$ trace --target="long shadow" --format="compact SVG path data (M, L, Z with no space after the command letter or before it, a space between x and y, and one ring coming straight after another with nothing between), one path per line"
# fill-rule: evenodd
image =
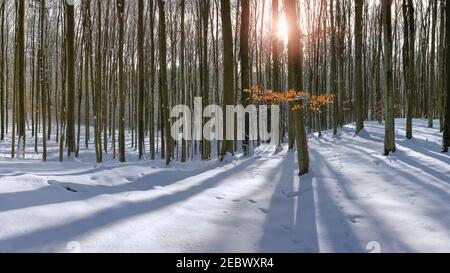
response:
M395 159L403 162L407 165L418 168L422 170L429 175L430 175L443 182L450 184L450 175L446 175L431 168L423 164L416 160L412 159L403 153L403 152L400 151L396 153L401 156L396 156ZM449 167L450 169L450 164Z
M439 180L450 183L450 177L423 164L418 161L413 159L401 151L397 151L392 158L401 161L410 166L412 166L420 169ZM399 145L407 148L432 158L440 161L446 164L450 164L450 157L441 156L437 154L433 153L422 147L418 146L411 145L410 140L404 139L403 141L397 142ZM375 140L367 131L359 137L370 140ZM356 146L347 144L346 146L354 150L363 151ZM335 145L330 142L332 141L325 140L330 146ZM414 141L424 141L419 139L414 139ZM378 135L376 133L372 135ZM323 144L326 142L320 142Z
M147 214L166 207L189 199L199 194L208 189L219 185L223 180L237 172L243 171L256 162L255 161L247 160L233 168L219 173L215 176L204 179L201 184L196 185L182 191L148 200L137 202L123 202L117 205L100 211L92 215L72 221L66 224L46 228L21 235L11 237L0 240L0 251L6 251L14 249L16 251L24 251L39 247L44 247L56 243L67 242L76 237L93 231L128 218L144 214Z
M319 182L317 188L320 204L334 204L334 206L327 206L326 209L327 209L333 213L326 214L326 217L322 217L326 227L328 228L328 233L333 234L329 238L334 248L334 252L366 252L365 245L360 244L369 242L363 242L355 236L349 223L351 220L351 215L345 215L341 209L336 209L335 199L334 201L330 196L326 187ZM365 216L369 216L372 224L374 224L373 231L380 236L385 239L383 243L384 245L393 249L400 249L403 251L413 252L411 248L403 242L392 236L389 231L384 228L385 224L373 217L370 217L373 214L372 210L359 203L352 202L352 205L358 210L363 212ZM335 170L325 161L319 161L322 170L328 170L338 181L338 186L343 192L347 201L356 200L351 191L345 186L351 183L345 176L341 175ZM319 155L316 151L311 152ZM320 208L322 212L325 208ZM374 238L371 240L375 240L379 238ZM336 228L338 226L341 228Z
M364 248L361 244L361 240L356 236L352 227L349 222L349 217L342 210L331 195L332 193L326 188L331 185L326 185L327 181L322 181L322 177L325 180L330 177L339 181L335 181L341 184L346 183L344 178L330 167L317 151L312 150L311 153L312 162L315 164L314 169L320 170L320 174L325 174L326 178L316 175L315 181L317 186L315 187L317 196L316 204L319 206L315 210L320 213L321 226L328 240L326 243L329 247L331 246L333 252L354 252L358 253L365 252ZM310 178L306 181L312 185L313 180Z
M272 217L275 213L279 216L279 220L270 221L272 224L281 226L283 221L290 225L293 223L291 217L284 217L283 213L287 211L284 207L280 210L276 212L271 208L266 211L258 205L259 194L264 195L263 199L266 200L265 195L268 190L271 192L277 190L280 182L279 177L283 170L285 165L291 163L286 160L285 155L274 155L272 151L270 156L271 160L279 160L275 167L271 164L268 172L264 172L264 181L258 187L242 196L237 197L233 202L239 203L242 199L249 202L248 212L241 211L238 213L233 213L232 218L228 217L221 217L213 221L215 226L219 227L221 236L216 236L208 238L201 244L208 247L207 251L212 252L247 252L248 245L240 246L242 236L247 236L244 229L243 234L239 227L244 223L254 222L255 213L261 213L266 214L264 220L266 224L268 214ZM281 242L281 236L277 233L270 237L265 232L262 236L272 239L273 244L268 242L267 247L262 250L259 243L256 247L256 251L254 247L251 251L262 252L266 251L271 252L278 251L283 252L287 251L287 246ZM281 247L275 247L275 245L280 243ZM239 236L236 238L236 232L239 232ZM248 235L250 238L253 234Z
M315 205L315 201L313 183L313 176L310 174L300 178L300 193L302 194L297 197L297 209L295 217L294 230L294 242L300 246L303 252L314 253L320 252L316 218L317 218L317 209Z
M285 252L289 251L302 252L318 252L319 250L316 226L313 191L307 181L301 185L299 192L294 192L294 187L295 153L291 150L283 161L281 170L279 170L281 174L270 202L270 206L268 212L264 225L263 234L259 244L259 248L261 252ZM296 198L298 199L297 212L294 209ZM277 236L281 233L287 233L288 236Z
M406 171L396 168L395 172L401 176L407 179L411 182L410 184L413 188L415 194L424 195L428 195L429 204L425 207L427 210L427 214L435 220L439 222L448 229L450 228L450 222L442 215L448 215L448 210L447 210L449 202L448 200L450 195L449 192L444 190L433 184ZM381 172L379 175L383 177L382 181L389 185L390 184L395 184L395 179L387 172ZM380 168L386 170L392 169L392 167L382 160L381 162L384 166ZM344 186L343 190L348 193L350 192ZM358 152L364 153L363 149ZM353 149L358 150L356 147ZM446 182L444 185L448 185ZM396 244L399 244L398 240ZM403 249L406 249L403 245ZM409 252L414 252L410 250ZM376 157L370 156L374 158Z
M414 138L410 140L406 139L406 137L401 135L397 133L396 136L396 142L402 146L408 148L417 152L422 153L429 156L442 161L447 164L450 159L450 157L444 155L439 153L442 147L439 144L425 140L421 138ZM373 136L382 141L384 140L384 134L379 133L375 132L371 132L368 134L372 137ZM417 129L414 129L415 132L419 131L425 134L429 132L423 132ZM363 135L364 136L360 136L369 140L371 138L367 138ZM424 148L429 146L429 149ZM435 135L432 132L431 135Z
M434 151L438 151L442 148L440 146L434 143L430 143L425 141L421 139L416 139L410 140L404 139L406 140L399 141L398 144L403 147L405 147L418 153L420 153L427 156L440 161L447 164L450 164L450 156L446 156L445 154L441 154L437 152L431 152ZM425 148L425 146L431 146L431 151ZM413 143L416 142L417 144Z
M35 190L7 193L0 193L0 212L26 208L30 207L61 203L84 200L103 194L115 194L130 191L143 191L155 189L157 187L165 187L187 178L199 175L205 172L210 171L217 167L224 166L218 162L205 167L193 170L187 170L169 169L160 171L146 175L128 183L119 184L114 186L96 185L91 185L53 181L49 181L49 185ZM78 192L72 192L65 189L69 188Z
M47 172L33 171L33 174L41 176L66 177L64 176L77 176L93 174L97 173L101 171L107 171L121 168L125 168L131 166L128 164L133 164L134 167L137 162L123 163L116 163L101 165L96 167L91 163L85 163L67 162L67 161L63 163L59 162L49 162L46 164L56 165L55 172L61 171L61 167L65 164L69 163L73 163L77 164L77 167L81 166L83 170L81 171L65 172L60 174L58 173L51 172L45 171ZM35 169L37 170L42 169L42 162L38 162L34 161L26 162L20 162L22 164L27 164L31 165L25 169ZM31 173L30 171L24 172L15 172L8 174L3 173L0 178L6 177L26 175ZM17 165L19 162L10 162L13 166L12 169L17 168ZM6 165L2 165L3 168ZM90 168L87 171L86 168ZM147 163L142 163L143 165Z
M356 151L373 159L377 162L383 165L383 170L387 170L391 169L398 173L403 177L407 178L410 182L417 182L423 184L423 187L427 189L428 191L432 191L438 193L442 193L448 196L449 194L441 189L429 183L427 183L420 178L402 169L398 168L394 168L383 160L380 160L380 158L373 155L369 154L364 150L356 146L350 145L348 146L355 151ZM408 166L420 168L423 166L417 166L417 161L410 161L408 164L408 160L403 160L406 156L402 155L399 157L394 154L391 158L400 162ZM448 181L448 177L441 174L435 171L430 169L433 172L428 174L437 180L438 180L446 185L450 184ZM392 177L386 177L386 181L393 181ZM385 175L381 171L380 174ZM424 167L429 169L428 167L424 166ZM427 172L426 168L424 171Z

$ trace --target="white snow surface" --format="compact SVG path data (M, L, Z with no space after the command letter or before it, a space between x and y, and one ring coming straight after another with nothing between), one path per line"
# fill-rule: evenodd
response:
M135 150L128 150L128 163L117 163L108 155L103 164L94 164L95 156L91 150L80 150L80 159L58 162L58 146L53 140L49 141L49 162L43 164L38 158L14 159L5 158L9 148L8 139L1 147L3 155L0 161L0 252L450 252L450 155L440 153L442 136L437 129L427 129L425 121L414 120L414 140L405 140L405 120L397 120L397 152L389 157L382 156L384 127L375 122L366 122L366 129L358 136L354 136L354 126L345 126L335 138L328 131L320 138L312 134L309 140L311 164L311 173L299 178L295 152L286 149L274 154L274 147L264 146L256 149L250 159L239 155L230 164L214 160L207 162L196 161L182 164L175 162L167 169L162 161L137 161Z

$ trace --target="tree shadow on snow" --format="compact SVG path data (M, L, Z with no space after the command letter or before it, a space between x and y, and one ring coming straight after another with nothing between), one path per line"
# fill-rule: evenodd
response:
M223 165L221 161L207 166L193 170L167 169L161 170L138 178L132 181L110 186L104 185L94 185L82 184L71 182L66 182L55 180L51 180L47 181L47 185L37 189L25 191L6 193L0 193L0 212L39 206L77 201L86 200L96 196L106 194L111 195L126 192L155 190L201 174ZM79 174L69 174L72 176L95 173L93 169L88 171L84 171ZM95 170L98 171L103 171L108 168L115 169L112 167L103 167Z
M29 251L32 249L46 249L48 246L53 248L58 247L64 249L66 243L77 238L79 236L105 228L109 225L137 216L151 213L169 206L189 199L201 193L218 185L228 177L236 173L244 170L249 166L254 164L254 160L246 160L241 162L236 166L230 169L220 172L214 176L204 178L200 184L192 186L185 190L162 196L137 202L121 202L114 206L99 211L91 215L61 225L48 227L17 236L6 238L0 240L0 251L6 251L14 249L14 251ZM178 182L177 178L164 182ZM184 174L184 178L191 177L192 173L190 175Z
M314 197L310 179L302 182L298 191L294 188L294 183L299 183L295 178L295 174L297 167L295 163L295 152L289 151L281 165L280 176L276 187L270 202L270 206L268 210L264 225L263 234L259 244L259 251L264 252L319 252L315 215L316 211L314 204Z

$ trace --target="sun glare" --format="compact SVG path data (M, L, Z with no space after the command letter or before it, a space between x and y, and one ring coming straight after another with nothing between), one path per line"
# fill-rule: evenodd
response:
M288 41L288 27L285 15L283 13L278 20L277 33L278 39L282 40L286 45Z

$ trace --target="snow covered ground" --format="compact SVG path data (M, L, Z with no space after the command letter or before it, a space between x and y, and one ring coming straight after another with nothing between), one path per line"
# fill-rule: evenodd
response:
M366 130L355 138L353 126L346 126L335 139L328 132L321 138L310 136L311 173L301 178L297 176L295 153L284 150L276 155L269 146L258 148L252 158L242 158L227 164L215 161L206 162L176 163L170 168L165 168L162 161L136 161L135 152L129 151L129 163L120 164L107 157L106 163L99 165L93 163L94 153L82 150L80 159L57 163L57 145L50 147L50 161L44 164L35 159L0 159L0 252L268 252L450 252L450 155L440 153L441 134L436 130L426 128L426 121L414 120L414 140L405 140L404 120L397 120L397 153L389 157L382 156L384 127L374 123L366 123ZM8 153L9 145L2 144L2 153Z

